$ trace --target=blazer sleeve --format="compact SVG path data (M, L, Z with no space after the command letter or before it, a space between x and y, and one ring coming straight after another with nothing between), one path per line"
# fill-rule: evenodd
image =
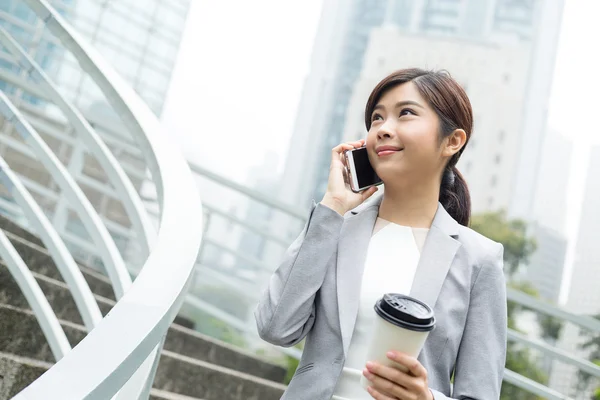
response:
M300 235L289 248L285 254L283 260L270 279L268 286L262 295L254 312L259 335L262 339L273 344L286 347L292 346L300 342L307 334L313 326L315 315L314 301L317 292L320 288L325 278L327 266L330 260L337 252L338 241L344 218L336 212L323 205L319 204L313 206L307 223Z
M503 272L503 245L498 245L499 249L495 256L482 265L471 290L470 303L466 323L458 353L456 364L452 399L487 400L499 400L506 358L507 336L507 305L505 279ZM449 400L450 398L439 392L432 390L435 400Z

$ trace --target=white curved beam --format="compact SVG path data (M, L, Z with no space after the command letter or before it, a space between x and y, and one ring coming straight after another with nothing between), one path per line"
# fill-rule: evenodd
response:
M526 391L540 396L544 399L553 400L574 400L566 395L562 394L539 383L519 374L505 368L504 381L525 390Z
M65 196L78 215L94 243L99 249L99 253L109 276L117 299L119 299L131 285L131 279L121 256L112 237L94 208L81 189L64 166L44 141L4 93L0 93L0 114L3 114L8 122L13 124L15 130L32 149L35 153L37 158L51 175L61 190L61 194Z
M86 44L48 4L45 0L24 0L45 23L47 27L75 57L83 68L105 94L109 103L122 118L144 154L158 191L161 208L160 228L156 244L134 284L95 329L82 340L77 347L31 385L15 397L15 400L46 398L77 399L104 399L112 397L132 376L144 362L150 361L149 373L154 359L152 355L167 331L182 304L193 270L202 235L202 215L200 198L190 170L182 154L161 131L160 123L150 109L92 47Z
M103 317L94 297L77 264L49 220L15 173L11 170L2 157L0 157L0 180L8 190L22 210L29 222L37 232L48 251L69 288L88 332L92 330Z
M573 356L572 353L557 348L539 340L533 340L514 330L508 328L508 340L525 345L529 348L534 349L548 356L566 363L573 365L578 368L578 369L596 377L600 377L600 366L597 365L587 360Z
M20 288L37 318L39 324L47 340L53 354L57 361L63 358L71 349L70 344L54 312L48 302L38 283L31 273L27 266L3 231L0 228L0 255L4 260L11 274Z
M156 234L139 196L130 180L108 147L78 110L62 96L50 79L40 67L8 33L0 26L0 41L15 57L21 68L27 72L31 80L39 84L48 95L48 99L58 106L89 150L93 153L108 177L125 208L134 228L140 239L141 248L145 257L149 252L156 238Z

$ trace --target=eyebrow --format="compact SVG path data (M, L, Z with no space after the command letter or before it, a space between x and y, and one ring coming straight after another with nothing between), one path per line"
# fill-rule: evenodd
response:
M401 101L396 103L394 107L396 109L405 106L410 105L419 107L424 109L426 107L424 107L420 104L417 102L409 100L405 100L407 101ZM381 104L379 104L374 107L373 111L384 109L384 106Z

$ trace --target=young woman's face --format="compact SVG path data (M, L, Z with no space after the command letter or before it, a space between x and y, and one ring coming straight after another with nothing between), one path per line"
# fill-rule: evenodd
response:
M442 147L439 138L439 131L440 123L439 118L411 81L388 90L380 99L371 116L371 127L368 133L366 146L369 154L369 158L376 172L384 183L401 182L405 183L429 181L435 179L439 180L446 161L442 154Z

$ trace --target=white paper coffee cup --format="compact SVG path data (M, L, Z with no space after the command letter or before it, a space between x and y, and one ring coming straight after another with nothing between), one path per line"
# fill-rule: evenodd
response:
M417 358L430 332L434 329L435 321L433 310L426 304L409 296L398 294L386 294L373 306L378 317L375 320L365 362L372 361L401 370L407 371L403 366L387 358L386 353L391 350L395 350ZM371 384L365 377L361 375L361 386L366 389Z

